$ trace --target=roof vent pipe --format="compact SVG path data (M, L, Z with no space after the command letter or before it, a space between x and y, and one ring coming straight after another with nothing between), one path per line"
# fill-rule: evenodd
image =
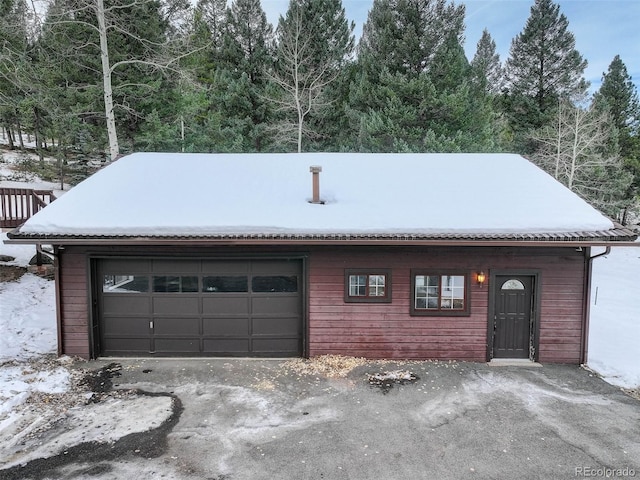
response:
M322 170L322 166L311 166L310 171L312 174L312 199L310 203L317 204L324 204L324 201L321 201L320 198L319 175Z

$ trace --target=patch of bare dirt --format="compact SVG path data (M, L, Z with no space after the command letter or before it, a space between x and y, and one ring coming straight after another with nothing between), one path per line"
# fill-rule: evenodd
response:
M282 366L283 369L299 375L306 375L323 376L331 378L344 378L354 369L361 366L366 365L372 361L361 357L353 357L338 355L323 355L306 359L298 358L287 361Z
M355 357L339 355L322 355L306 359L302 358L297 358L284 362L281 367L286 373L292 373L300 375L320 376L330 378L345 378L356 368L364 366L375 368L386 367L393 365L396 367L418 365L428 363L434 366L439 366L457 368L458 364L454 361L422 360L368 359L361 357Z
M637 389L623 389L624 392L628 395L640 401L640 388L635 388Z
M7 265L0 265L0 282L4 282L15 281L22 277L27 271L26 267Z

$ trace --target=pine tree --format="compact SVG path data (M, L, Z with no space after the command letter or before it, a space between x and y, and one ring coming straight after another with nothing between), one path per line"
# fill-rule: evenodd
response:
M619 55L616 55L608 68L608 72L603 74L601 86L595 97L597 101L605 101L614 122L618 130L620 138L621 153L623 157L638 155L637 139L640 126L640 105L636 87L627 71L626 65L622 61Z
M234 0L227 12L227 28L224 40L225 60L239 72L246 74L254 85L262 80L265 68L272 63L271 45L273 41L273 28L268 22L259 0Z
M507 85L509 90L512 120L516 131L541 127L548 119L545 114L552 113L560 98L575 98L584 94L588 85L583 77L587 63L576 49L574 36L568 29L569 24L565 15L560 13L559 6L551 0L535 0L523 31L513 39L510 50L510 55L506 63Z
M372 69L379 71L381 67L386 67L392 74L396 72L410 73L415 75L433 70L432 62L440 48L453 36L461 45L463 37L465 9L463 5L457 6L446 0L375 0L363 28L363 34L358 46L359 57Z
M625 168L634 178L626 194L628 208L625 212L621 220L623 224L627 222L628 210L637 207L637 197L640 191L640 105L636 87L627 71L626 66L617 54L610 65L607 72L603 74L601 87L594 97L595 103L608 111L612 117L613 123L617 129L620 154L624 162Z
M208 27L209 34L211 42L211 49L215 52L219 52L223 46L223 41L227 25L227 4L226 0L198 0L195 9L196 17Z
M464 6L458 6L444 0L376 0L369 14L359 46L358 66L362 73L355 76L350 95L350 103L346 116L352 137L358 139L358 149L368 151L484 151L500 149L492 103L472 89L472 72L462 46L464 27Z
M235 0L227 12L227 31L224 43L224 66L230 73L229 77L233 85L228 85L232 97L227 103L228 108L225 112L226 118L235 118L237 126L242 126L242 134L246 141L243 150L262 151L266 146L266 125L270 116L270 108L265 91L267 82L264 72L273 65L272 45L273 39L273 28L268 22L259 0Z
M32 79L28 73L31 73L30 58L31 43L29 39L27 21L27 8L24 0L6 0L0 3L0 50L0 124L6 131L8 135L9 145L12 150L15 146L13 141L22 144L21 127L25 121L21 112L23 104L28 97Z
M496 51L496 44L486 28L477 44L476 52L470 64L472 73L472 81L477 91L481 94L489 94L496 95L500 93L504 84L504 72L501 64L499 55Z

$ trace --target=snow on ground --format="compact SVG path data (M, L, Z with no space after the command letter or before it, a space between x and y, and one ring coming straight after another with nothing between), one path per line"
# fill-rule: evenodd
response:
M0 337L0 363L12 359L24 360L42 354L55 353L57 349L57 343L54 282L28 273L17 281L7 282L0 282L0 329L3 333Z
M2 334L0 338L0 363L10 360L24 360L42 354L54 354L57 349L56 316L55 309L55 285L53 281L47 280L27 272L18 281L0 282L0 330ZM0 254L16 257L14 261L2 263L6 265L25 266L36 253L34 245L6 245L2 242L7 238L6 233L0 233Z
M595 259L593 263L593 271L588 360L589 367L602 375L607 382L626 388L637 388L640 384L640 287L638 280L640 272L640 248L632 247L614 247L609 255Z
M53 190L57 198L65 192L60 189L60 182L52 182L44 181L32 173L20 171L15 166L26 156L33 158L34 154L27 154L17 151L0 150L0 187L9 188L23 188L41 190ZM51 162L56 160L49 158L44 159ZM67 185L64 189L68 189Z
M0 475L2 470L38 458L48 458L83 442L112 442L128 434L146 431L157 427L169 418L173 411L170 397L149 397L130 392L115 391L102 394L98 399L81 380L87 372L83 370L84 362L67 357L56 358L57 343L54 282L26 272L19 280L0 282ZM26 266L35 253L33 246L3 244L7 233L0 233L0 254L14 256L15 260L0 265Z

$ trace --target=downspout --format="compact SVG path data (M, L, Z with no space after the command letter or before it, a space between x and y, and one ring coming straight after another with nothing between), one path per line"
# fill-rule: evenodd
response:
M585 257L587 258L587 262L585 262L585 279L584 308L584 313L581 343L581 353L580 364L586 364L588 359L588 336L590 316L591 292L592 270L592 263L594 259L607 255L611 252L611 246L607 246L603 252L593 256L590 256L590 248L586 249Z
M36 246L36 250L39 256L44 254L53 256L53 266L54 272L55 292L56 314L57 338L57 355L62 356L62 332L61 309L61 289L60 280L59 257L59 251L57 246L53 245L53 252L43 252L42 248L42 244L38 243Z

